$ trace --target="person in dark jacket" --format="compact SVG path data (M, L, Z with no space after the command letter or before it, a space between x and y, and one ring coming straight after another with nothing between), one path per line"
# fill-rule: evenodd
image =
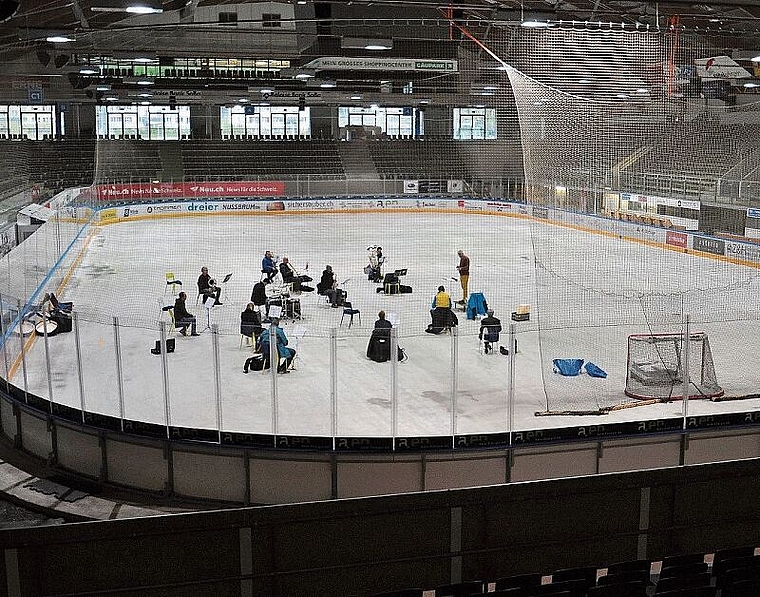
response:
M214 296L215 300L214 305L223 305L219 300L222 289L215 284L215 282L208 273L208 268L204 266L201 270L201 274L198 279L197 283L199 294L204 296L204 302L206 297Z
M381 310L378 314L378 318L374 326L367 349L367 357L372 360L378 362L384 362L390 360L391 350L391 335L392 323L386 319L386 313ZM398 347L398 360L402 361L406 360L405 352Z
M481 320L481 325L478 338L484 342L484 352L489 354L493 349L491 344L499 342L499 336L502 330L501 322L498 318L494 317L494 311L489 309L487 312L487 316Z
M299 274L298 273L289 261L288 257L283 257L279 269L284 283L293 285L293 291L295 292L306 291L307 292L315 290L311 287L304 285L304 283L312 281L311 276Z
M267 297L266 292L266 286L269 282L266 280L262 280L255 284L252 290L251 301L261 314L265 314Z
M317 290L318 294L327 296L330 300L332 307L338 307L342 305L341 297L345 298L346 295L344 291L337 289L337 281L331 265L326 265L321 277L320 281L317 285Z
M253 303L249 303L244 311L241 312L241 318L240 333L247 338L248 345L254 344L256 339L262 332L261 318L260 314Z
M267 282L271 282L271 281L277 274L277 270L276 263L271 251L266 251L264 256L262 260L262 274L266 277Z
M186 302L187 296L185 292L180 292L175 302L174 309L175 327L183 336L187 336L187 327L191 326L191 336L200 336L196 331L196 318L186 310Z

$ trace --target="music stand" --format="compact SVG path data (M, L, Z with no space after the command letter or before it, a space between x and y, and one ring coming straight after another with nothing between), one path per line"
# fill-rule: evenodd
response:
M233 275L232 273L227 273L221 283L222 287L224 296L224 300L226 303L227 299L226 283L231 279Z
M203 304L203 306L206 310L207 318L207 324L205 328L200 332L202 333L209 329L210 329L210 313L212 309L216 302L216 298L212 295L205 297Z

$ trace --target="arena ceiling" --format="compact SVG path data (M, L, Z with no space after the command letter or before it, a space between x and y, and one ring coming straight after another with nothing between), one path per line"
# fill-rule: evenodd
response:
M163 13L136 16L113 8L130 4L129 0L0 0L0 77L61 77L76 91L85 91L92 86L77 75L79 65L91 58L149 55L158 58L196 57L279 58L300 66L320 56L360 56L368 54L344 43L346 39L382 37L393 40L393 46L381 56L399 58L454 58L459 35L451 21L484 38L492 27L516 27L534 17L562 27L666 30L673 27L684 32L720 37L722 46L760 52L760 0L735 0L642 2L635 0L468 0L433 2L425 0L387 0L335 2L292 0L269 2L237 0L131 0L131 3L158 3ZM222 94L236 95L250 86L240 82L195 78L171 83L172 88L216 89ZM377 86L377 77L358 72L341 74L357 92ZM297 89L296 83L286 79L271 82L276 88ZM274 13L282 18L275 28L261 16ZM54 36L67 36L73 41L61 43L47 41ZM234 21L222 20L221 13L236 15ZM115 88L126 84L121 80L109 81Z

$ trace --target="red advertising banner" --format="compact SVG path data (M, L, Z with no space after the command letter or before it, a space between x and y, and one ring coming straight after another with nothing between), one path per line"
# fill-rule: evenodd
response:
M666 244L684 248L687 248L687 243L688 237L685 233L670 231L666 231Z
M285 185L282 181L240 181L236 182L188 183L142 183L99 185L93 187L99 200L136 200L166 198L202 198L219 197L280 196L284 195Z

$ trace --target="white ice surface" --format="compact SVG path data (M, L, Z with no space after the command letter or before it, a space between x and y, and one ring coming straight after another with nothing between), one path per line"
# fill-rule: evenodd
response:
M80 389L74 333L47 338L51 375L46 374L44 338L36 338L26 355L25 368L17 367L13 382L29 391L65 404L119 417L120 413L113 317L118 317L124 418L167 423L162 358L148 352L159 337L160 306L174 303L165 286L165 273L172 270L184 283L189 310L197 315L199 331L207 324L204 308L195 304L197 275L204 264L218 281L232 273L223 295L224 305L213 309L208 320L218 326L220 405L218 409L212 332L206 330L198 339L176 335L177 352L167 355L168 421L173 425L217 429L246 432L286 434L382 436L392 434L392 364L378 364L365 358L368 337L380 308L391 314L410 360L398 364L397 435L442 435L460 433L504 431L510 427L507 403L508 357L478 352L478 324L459 313L457 375L453 375L453 336L426 334L431 298L442 283L456 300L462 295L456 277L457 249L464 249L472 259L470 291L481 291L506 328L517 305L531 304L531 322L516 324L519 350L516 356L513 429L531 429L681 416L682 402L633 408L593 417L562 416L536 417L534 412L556 408L558 394L575 394L586 408L624 401L627 334L647 332L634 316L612 327L561 327L561 323L591 312L588 321L614 319L620 303L612 290L647 289L654 304L668 302L656 292L706 283L716 289L737 279L749 287L756 284L757 271L662 249L516 219L477 215L379 213L346 215L213 216L127 222L96 228L83 257L59 297L74 302L79 319L83 394ZM316 284L326 263L331 264L354 306L361 310L361 323L339 325L343 309L331 309L316 292L300 294L304 320L283 325L294 344L297 326L302 326L295 372L278 376L241 370L251 349L240 347L239 317L259 276L264 249L285 256ZM757 386L759 324L753 320L699 326L710 335L719 381L731 395ZM413 294L385 296L363 274L367 246L380 243L387 257L385 271L408 267L403 283L413 287ZM564 378L552 373L551 358L576 357L594 361L609 373L608 379ZM689 401L690 415L753 410L760 405L755 399L730 402ZM333 427L328 332L337 327L337 424ZM595 260L603 264L603 292L589 292L585 276ZM541 318L548 328L558 327L537 332Z

